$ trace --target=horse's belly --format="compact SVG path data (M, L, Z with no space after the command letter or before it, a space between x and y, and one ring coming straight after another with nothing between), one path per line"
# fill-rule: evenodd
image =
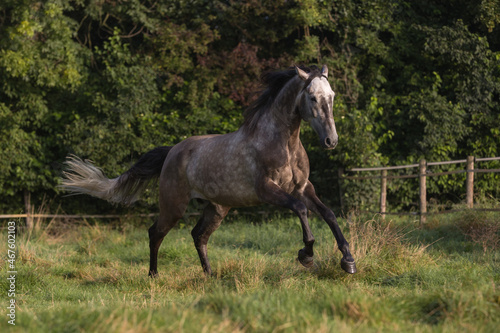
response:
M217 182L208 182L199 188L194 189L192 193L192 198L198 198L208 200L214 203L231 207L237 207L254 206L261 203L255 191L255 189L243 184L234 183L230 184L226 184Z
M251 170L236 165L217 163L213 163L210 168L203 167L201 168L193 168L188 171L189 182L193 190L192 197L205 199L218 204L235 207L259 205L260 201L255 190L255 181L252 177Z

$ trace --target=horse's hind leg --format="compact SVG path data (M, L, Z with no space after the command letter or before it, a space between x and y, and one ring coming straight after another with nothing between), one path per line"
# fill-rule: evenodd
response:
M202 216L191 232L201 263L203 270L207 275L211 275L212 272L207 255L207 244L210 236L220 225L223 219L227 214L230 208L219 205L213 204L209 202L206 208L205 208Z
M149 277L155 277L158 275L157 266L157 259L159 248L163 240L166 235L170 230L177 222L170 223L169 228L158 228L158 220L148 229L149 236L150 258L150 262Z
M153 224L149 229L150 262L149 277L155 277L158 275L157 264L158 251L164 238L171 229L176 225L178 221L183 215L187 207L189 200L188 196L175 196L175 194L171 192L172 198L162 198L162 194L160 191L160 215L158 221Z

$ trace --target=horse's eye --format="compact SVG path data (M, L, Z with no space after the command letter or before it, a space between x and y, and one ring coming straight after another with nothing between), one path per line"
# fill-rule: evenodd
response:
M317 103L317 100L315 96L312 96L311 99L312 102Z

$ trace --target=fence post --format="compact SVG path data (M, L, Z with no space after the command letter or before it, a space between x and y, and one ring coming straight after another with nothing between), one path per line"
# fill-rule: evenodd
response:
M419 176L420 184L419 188L420 204L420 225L421 227L425 224L426 220L427 207L426 194L426 166L427 166L426 162L423 158L419 163Z
M28 231L31 231L33 226L33 219L31 215L31 211L32 211L31 207L31 203L30 199L31 195L29 191L25 189L24 194L25 207L26 215L26 226Z
M386 207L386 203L387 183L387 170L381 170L381 183L380 202L380 212L382 216L382 219L385 219Z
M474 184L474 160L475 160L473 156L468 156L467 159L467 163L466 170L467 174L466 179L466 199L467 207L469 208L473 208L473 203L474 187L473 182Z

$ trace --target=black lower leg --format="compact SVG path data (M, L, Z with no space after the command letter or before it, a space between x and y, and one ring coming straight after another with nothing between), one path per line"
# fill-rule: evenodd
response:
M208 259L207 252L207 246L205 245L195 245L199 256L202 267L203 270L206 275L211 275L212 273L211 267Z
M207 254L207 246L208 240L205 240L204 233L205 232L204 227L204 217L202 217L197 224L193 229L191 233L194 241L195 247L199 256L203 271L208 275L211 274L211 270Z
M350 252L349 248L349 244L346 240L341 231L339 227L335 216L333 212L329 211L325 216L325 219L336 239L338 246L339 250L342 252L343 256L341 260L341 268L348 273L353 274L357 272L357 270L354 259Z
M149 241L150 253L150 266L148 275L151 277L155 277L158 275L157 266L157 261L158 251L161 244L166 233L161 233L156 230L157 222L151 227L149 229L149 235L150 243Z
M201 218L193 229L191 233L194 241L195 247L198 253L203 270L206 275L211 275L212 273L207 253L207 246L210 236L220 225L223 219L229 211L229 207L225 207L209 203L205 209Z
M308 242L305 242L305 247L298 252L298 259L301 264L305 267L307 268L312 267L313 263L313 257L314 253L313 250L314 238Z
M303 241L305 245L303 249L299 250L298 255L298 260L303 266L307 268L312 267L313 263L313 258L314 254L313 247L315 240L312 234L307 218L307 209L305 212L301 212L302 214L299 213L299 215L303 232Z

